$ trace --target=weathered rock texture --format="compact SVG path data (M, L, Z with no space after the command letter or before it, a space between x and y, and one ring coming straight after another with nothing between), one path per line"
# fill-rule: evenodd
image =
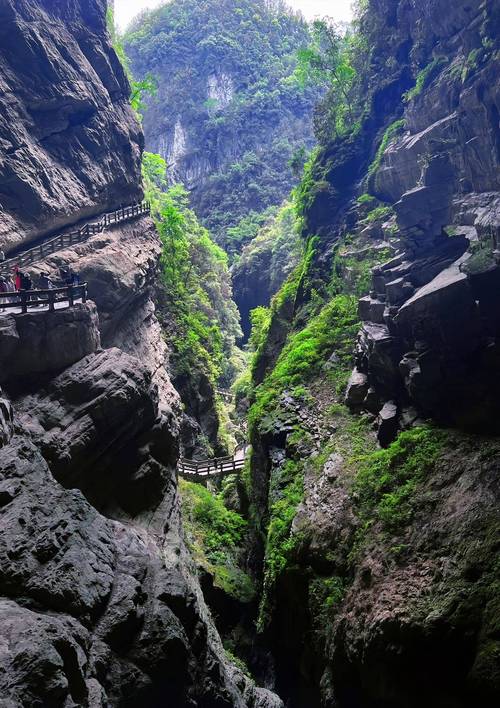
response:
M128 102L129 85L119 61L110 44L105 22L106 0L66 0L60 4L48 1L0 0L0 98L2 105L0 116L0 246L5 250L52 231L61 226L135 200L140 196L139 182L142 135Z
M276 660L277 686L291 706L341 708L493 707L500 699L498 626L499 420L500 326L499 206L499 2L381 0L370 2L361 24L370 48L361 125L353 134L322 144L302 191L305 236L320 236L296 292L273 311L270 328L253 370L254 383L264 385L286 343L290 345L264 392L286 383L263 420L254 423L252 473L257 538L251 568L268 570L262 587L269 592L264 636ZM392 259L377 267L359 305L361 324L346 398L351 414L342 405L338 387L343 361L334 350L318 363L306 347L315 333L296 338L309 322L310 314L331 301L332 283L348 292L349 274L369 245L390 249ZM439 441L439 452L431 464L420 447L423 438ZM415 435L422 457L409 461L403 444ZM387 133L383 155L376 153L389 126L402 119L398 133ZM402 428L408 430L387 453L367 454L390 444ZM352 250L349 267L342 267L347 248ZM425 419L434 425L414 430ZM267 548L258 542L266 534Z
M32 269L33 275L45 271L55 276L60 265L73 267L88 283L93 302L52 314L42 312L1 319L2 388L0 408L0 703L10 706L229 706L280 707L279 698L257 687L228 661L205 604L183 542L176 477L181 412L179 398L168 377L168 350L155 315L151 292L158 266L159 246L151 220L142 219L98 235L78 246L56 254ZM0 0L0 99L4 108L0 118L0 200L3 208L0 244L26 241L69 222L139 197L141 135L128 106L128 86L106 33L104 0L14 2ZM36 379L23 374L38 371Z
M56 310L52 313L31 310L24 314L0 316L0 381L5 384L17 384L22 378L25 383L32 379L61 370L92 353L100 346L97 311L95 305L90 301L86 303L76 303L74 307Z
M394 205L401 246L397 258L374 270L372 293L360 303L360 316L365 321L359 338L357 366L378 393L380 402L396 401L395 422L408 405L415 406L422 412L444 422L498 431L498 369L500 362L500 270L498 252L500 233L500 156L498 27L499 3L458 3L451 8L433 2L418 10L398 4L398 28L412 43L412 59L429 70L427 84L408 101L404 111L405 131L391 143L368 183L376 196ZM416 25L414 12L421 13L434 24L432 37ZM397 423L389 436L383 435L385 443L397 432Z

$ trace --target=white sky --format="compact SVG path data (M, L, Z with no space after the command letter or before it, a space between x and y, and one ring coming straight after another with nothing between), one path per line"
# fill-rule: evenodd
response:
M296 10L301 10L305 17L312 19L316 16L328 16L333 18L338 21L347 21L351 19L352 15L351 8L352 0L288 0L288 4ZM123 30L136 14L138 14L142 9L156 7L166 0L115 0L115 16L118 26Z

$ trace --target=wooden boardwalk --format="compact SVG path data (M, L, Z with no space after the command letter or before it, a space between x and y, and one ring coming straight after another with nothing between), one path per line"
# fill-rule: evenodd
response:
M97 222L89 223L77 230L52 237L0 263L0 276L7 276L12 275L13 269L16 265L21 269L26 266L42 261L48 256L73 245L86 241L90 236L101 233L107 228L133 219L141 215L150 214L150 202L144 202L140 204L134 204L106 214Z
M68 285L63 287L46 290L41 290L19 291L0 295L0 311L6 310L8 314L26 314L28 310L53 312L66 304L69 307L73 307L76 301L86 302L87 298L87 283L75 285Z
M249 447L245 446L244 448L240 448L233 456L224 457L207 460L188 460L183 458L179 459L178 468L179 475L189 481L201 483L205 483L208 479L225 477L231 474L239 473L244 469Z

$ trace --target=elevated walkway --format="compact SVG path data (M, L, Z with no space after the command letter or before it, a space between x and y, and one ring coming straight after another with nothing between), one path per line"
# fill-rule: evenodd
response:
M198 461L181 458L178 464L178 471L179 475L189 481L204 483L209 479L214 478L221 478L233 474L239 474L244 469L246 460L250 449L249 445L244 447L239 448L233 456L224 457Z
M14 267L18 266L21 270L25 267L44 260L48 256L71 246L85 241L91 236L102 232L107 228L136 218L150 213L150 202L145 202L134 204L104 215L99 221L86 224L77 230L69 232L65 231L56 236L52 236L34 246L22 251L0 263L0 276L12 276Z

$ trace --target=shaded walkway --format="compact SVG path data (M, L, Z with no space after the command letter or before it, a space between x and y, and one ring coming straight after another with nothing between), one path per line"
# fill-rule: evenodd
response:
M11 275L15 266L22 268L44 260L48 256L71 246L85 241L91 236L102 232L107 228L133 219L139 216L150 213L150 202L144 202L139 204L134 204L104 215L101 220L87 224L76 231L66 232L48 238L27 249L22 251L0 263L0 276L7 276Z
M23 314L29 311L46 312L51 312L66 307L73 307L76 302L87 302L87 283L83 283L76 285L68 285L63 287L46 290L41 290L19 291L14 293L10 293L0 296L0 313L3 311L10 315Z

